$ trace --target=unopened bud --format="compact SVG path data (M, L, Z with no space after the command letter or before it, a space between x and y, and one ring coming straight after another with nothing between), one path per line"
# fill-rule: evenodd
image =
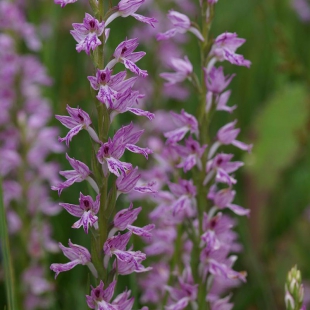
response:
M302 306L304 294L304 290L302 282L301 272L297 269L297 266L294 266L289 272L287 278L285 286L285 299L286 309L289 310L300 310Z

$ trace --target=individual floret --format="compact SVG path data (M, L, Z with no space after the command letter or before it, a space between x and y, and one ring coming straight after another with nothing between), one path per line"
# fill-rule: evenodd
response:
M88 232L89 226L94 226L95 229L98 229L98 217L95 215L99 212L100 204L100 195L101 194L97 195L95 202L90 195L85 196L80 192L79 205L77 205L66 203L60 203L59 205L66 209L72 216L81 217L78 221L73 224L72 228L78 228L82 226L86 234Z
M156 37L158 41L162 40L166 40L174 36L178 33L184 34L188 31L193 33L199 40L204 41L204 39L202 35L198 29L192 25L191 21L190 20L186 15L176 11L172 10L170 10L168 14L168 18L171 22L173 24L173 28L169 30L164 33L159 33Z
M82 23L73 23L72 25L74 29L70 31L71 34L78 43L76 46L76 50L80 53L83 49L89 56L90 50L94 51L96 47L102 44L99 38L103 33L105 26L104 21L100 22L89 14L85 12L85 17Z
M87 265L95 277L98 277L97 272L95 268L91 262L91 255L88 250L84 247L76 244L71 243L71 241L69 238L69 248L66 247L59 243L59 246L65 256L70 259L70 262L69 262L65 264L61 264L55 263L50 266L50 269L54 271L56 274L55 273L55 278L57 277L60 272L66 271L70 270L79 264L83 265Z

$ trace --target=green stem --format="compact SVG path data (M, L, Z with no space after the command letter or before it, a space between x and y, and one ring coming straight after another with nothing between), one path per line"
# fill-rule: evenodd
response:
M199 96L199 104L197 110L197 115L199 130L199 141L202 146L210 142L209 132L210 112L206 113L206 99L207 89L204 80L204 72L203 68L207 67L208 57L207 57L209 50L209 33L213 16L213 5L209 5L207 1L203 1L201 13L202 25L202 34L205 40L200 43L201 76L201 84ZM195 173L194 183L197 188L197 205L199 224L199 236L201 236L203 232L202 227L203 213L209 210L207 196L209 189L208 187L203 185L203 183L205 176L205 169L207 161L207 153L205 152L201 158L202 164L202 170ZM199 285L198 288L198 309L210 309L209 304L205 300L207 293L206 285L198 271L198 266L200 262L199 257L200 249L199 245L200 237L194 244L194 253L197 253L192 262L194 278ZM209 10L210 14L208 21L207 20L207 10Z
M11 255L10 248L8 233L8 229L7 225L6 214L3 201L2 182L0 179L0 238L2 246L3 254L3 262L5 282L8 307L8 310L18 310L16 302L17 300L15 290L15 278Z

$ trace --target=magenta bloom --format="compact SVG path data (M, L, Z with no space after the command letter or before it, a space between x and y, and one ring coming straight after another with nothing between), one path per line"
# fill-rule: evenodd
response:
M218 61L222 61L226 60L235 65L250 67L251 63L249 60L245 60L243 56L235 53L238 47L240 47L246 40L238 37L236 33L225 32L217 37L214 42L213 46L211 50L211 56L214 56Z
M98 217L95 215L99 212L100 204L100 194L98 194L95 201L93 201L92 197L88 195L86 196L85 196L81 193L80 192L79 205L75 205L67 203L60 203L59 205L63 207L72 215L78 217L80 217L80 220L79 220L73 224L72 228L78 228L82 226L85 232L88 233L89 226L94 226L96 230L97 228L98 230L98 223L97 225Z
M153 113L134 107L137 103L139 99L144 97L144 95L141 95L138 91L134 91L133 92L131 88L129 88L124 92L119 94L115 100L114 100L112 104L107 107L112 110L112 112L110 116L111 122L117 114L125 113L127 111L139 116L144 116L148 118L149 120L153 120L155 116Z
M204 68L205 76L205 82L207 89L213 93L218 94L222 93L226 87L230 84L231 80L234 78L235 74L233 74L229 76L224 76L223 69L223 67L215 68L217 67L212 67L212 69L208 73L206 68Z
M240 161L233 162L229 161L233 158L233 154L228 154L220 153L215 156L212 160L209 160L206 166L206 173L207 173L206 177L204 181L204 185L207 184L215 175L215 180L216 182L225 183L229 185L230 186L233 184L237 183L237 180L233 178L230 174L238 169L242 166L244 165L244 163Z
M175 143L183 139L187 132L190 131L190 133L195 133L197 137L198 135L198 124L197 120L193 115L189 114L182 109L181 113L179 114L172 112L171 113L173 120L178 127L177 129L167 132L163 135L167 138L167 143Z
M146 255L139 251L126 251L126 247L128 243L132 233L130 231L125 234L121 235L120 233L117 235L107 239L104 245L104 252L105 254L104 265L107 266L109 258L115 255L117 259L117 267L118 273L123 274L129 274L133 272L142 272L150 270L152 268L146 268L140 263L146 259Z
M132 72L143 77L145 77L148 75L146 70L141 70L135 63L139 61L142 57L144 57L146 53L144 52L133 52L137 47L139 43L138 44L138 39L134 39L126 40L119 44L116 49L114 53L113 52L114 59L110 61L107 65L107 68L112 69L117 62L123 63L125 67L131 71Z
M185 141L185 146L180 145L176 145L175 148L177 152L181 158L181 162L175 167L179 168L183 168L184 172L186 172L190 170L191 170L196 164L201 171L202 167L202 164L200 159L202 156L207 146L207 145L200 146L199 142L194 140L191 136Z
M88 266L96 278L97 276L97 272L91 262L91 255L87 249L79 245L73 244L69 238L69 248L66 247L59 243L59 246L65 256L71 260L71 261L65 264L59 264L55 263L50 266L50 269L53 270L56 274L55 273L55 278L57 277L60 272L66 271L70 270L79 264Z
M137 166L136 168L127 170L126 173L121 173L121 175L117 178L116 183L117 189L119 193L128 193L134 190L141 193L155 193L151 186L147 185L143 186L144 185L137 186L137 184L141 176L138 171L138 170Z
M225 111L229 113L232 113L237 107L237 105L231 106L231 107L226 105L229 99L231 92L232 91L228 90L219 95L216 95L209 91L206 96L206 111L209 112L212 106L212 101L213 99L216 105L216 110L221 111Z
M92 287L91 295L86 295L87 305L88 303L89 308L93 309L104 310L121 310L119 309L127 310L131 310L134 302L134 298L129 298L130 294L130 291L126 291L118 295L114 300L115 301L110 302L114 294L115 287L116 285L116 281L111 282L111 284L104 290L104 284L101 280L100 283L96 288Z
M119 92L125 92L129 88L133 86L137 78L137 77L130 78L125 80L127 74L126 71L119 72L115 75L111 75L112 70L106 68L103 70L97 70L96 76L89 76L87 77L91 84L92 88L99 91L97 97L98 100L103 103L109 108L113 106L113 102L117 97Z
M216 298L215 300L211 300L207 299L210 301L211 307L212 310L215 309L219 309L232 310L234 305L230 302L231 295L230 295L220 299Z
M55 5L56 4L59 4L62 8L66 6L68 4L76 2L78 0L54 0Z
M103 165L103 170L106 175L109 171L114 174L118 177L120 176L120 171L126 175L126 171L132 168L131 164L122 162L119 160L122 156L126 149L134 153L138 153L144 155L147 159L149 154L153 152L147 148L141 148L135 145L139 140L144 130L135 131L133 123L129 124L131 125L124 126L116 132L112 140L110 138L108 142L102 144L97 154L97 158L99 162Z
M91 48L93 50L102 43L98 37L101 36L104 30L105 26L104 22L100 22L89 14L85 12L85 18L83 19L83 23L73 23L72 25L74 29L70 31L71 34L78 43L76 46L76 50L80 53L83 49L89 56Z
M190 301L196 301L197 297L198 288L198 284L194 284L194 282L191 271L190 267L188 265L184 271L182 277L179 277L178 281L179 283L179 288L176 288L168 286L167 289L170 294L170 296L172 300L170 304L165 308L168 310L181 310L186 308Z
M141 212L142 208L143 207L140 207L133 209L133 204L131 203L128 209L124 209L118 212L114 217L113 224L116 229L122 231L126 229L128 225L130 225L136 220L139 213Z
M70 157L66 153L66 159L67 159L74 170L60 171L59 174L65 177L67 180L55 186L51 186L52 190L57 190L59 195L61 194L62 190L68 187L77 182L81 182L85 180L87 180L95 190L99 194L99 190L97 185L93 179L89 177L89 176L91 172L87 166L83 163L82 162Z
M161 73L160 76L168 81L169 82L165 84L165 86L169 86L183 81L191 75L193 70L193 67L187 56L186 57L185 55L184 60L180 58L171 58L170 62L171 68L177 72L172 73L164 72L166 73Z
M171 207L173 215L189 216L189 217L194 215L196 211L196 201L195 197L197 193L196 191L196 187L194 185L192 180L179 179L178 183L168 183L169 188L170 190L176 198L171 205Z
M154 24L158 21L154 18L151 18L140 15L135 13L145 1L146 0L122 0L118 3L117 8L117 12L113 13L107 20L106 22L106 26L114 20L115 18L120 17L126 17L130 16L134 17L138 21L146 23L154 27Z
M67 110L70 116L66 116L56 115L56 119L60 121L64 126L70 129L70 130L67 135L63 138L59 138L60 143L61 142L66 141L66 145L69 146L69 144L74 136L78 134L82 129L84 129L88 131L93 140L99 143L100 142L98 137L96 133L92 127L90 127L91 122L92 123L88 113L79 108L72 108L67 105Z
M236 121L231 122L219 129L218 133L217 134L217 138L219 143L225 145L231 144L241 149L241 150L245 150L249 152L251 152L253 145L248 145L244 143L237 140L236 139L240 131L240 129L236 129L234 128L238 120L234 120Z
M189 18L185 15L179 12L172 10L170 10L167 16L173 25L173 28L169 30L164 33L159 33L156 37L158 41L162 40L166 40L174 36L178 33L184 34L188 31L192 32L196 37L202 41L204 41L204 39L202 35L198 29L192 26Z
M212 186L208 195L208 198L213 200L214 203L217 208L222 209L227 208L234 212L235 214L243 216L243 215L247 215L251 214L249 209L245 209L240 206L231 203L234 199L236 193L237 192L229 188L226 188L218 191L214 188Z
M223 213L219 213L215 216L210 218L207 214L204 214L203 223L203 231L206 231L201 237L202 241L204 241L205 248L201 251L200 258L201 263L199 269L201 275L204 279L209 271L215 278L219 278L225 280L241 280L245 282L246 273L234 271L232 268L233 263L235 262L235 258L231 256L228 256L231 251L236 252L240 251L240 247L236 242L236 233L232 229L235 223L227 216L221 214ZM210 242L210 241L215 238L215 242Z
M117 260L117 264L116 266L116 262L114 262L114 268L117 266L117 270L119 274L123 275L127 275L132 273L134 272L139 273L146 272L152 270L152 267L144 267L141 263L142 261L146 259L146 255L143 253L139 251L128 251L127 250L126 255L123 256L124 260L120 259ZM124 257L127 256L126 258Z
M165 287L167 284L169 279L170 273L169 266L165 263L161 262L153 265L153 269L145 277L139 281L140 287L143 288L143 294L141 297L141 301L146 303L149 302L155 304L159 304L165 294Z
M154 229L155 225L154 224L150 224L143 227L138 227L131 225L137 218L138 215L142 209L141 207L134 209L133 208L133 204L131 203L128 209L124 209L118 212L115 216L113 221L114 227L110 232L109 235L110 236L114 235L115 232L120 231L127 229L133 233L133 234L138 235L145 238L149 238L152 236L150 232Z

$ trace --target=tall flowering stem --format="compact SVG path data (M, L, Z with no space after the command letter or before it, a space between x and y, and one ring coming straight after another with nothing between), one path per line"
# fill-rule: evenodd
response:
M200 50L200 67L196 71L188 57L174 57L170 59L171 68L176 72L162 72L161 77L167 80L166 87L172 87L187 80L191 83L197 95L195 116L188 113L185 106L179 113L171 112L171 119L176 125L164 133L166 143L157 155L157 159L165 165L165 178L167 178L168 190L163 187L155 199L158 205L150 215L156 226L153 239L146 249L147 254L154 255L161 254L162 263L157 267L163 270L162 275L157 281L158 285L152 283L151 276L146 278L144 284L149 283L156 292L156 296L147 289L141 298L153 303L163 303L167 309L186 309L190 304L193 309L231 309L230 295L223 296L228 290L246 280L246 273L234 271L232 267L237 257L230 253L240 251L240 246L236 241L236 234L232 230L236 222L225 213L227 209L240 216L249 215L249 211L233 203L236 193L232 188L237 181L232 174L244 163L232 160L234 154L226 154L222 152L226 145L231 145L250 152L252 147L236 139L240 131L236 126L236 120L229 123L219 129L215 137L209 129L215 112L222 111L232 113L236 106L227 106L230 90L225 90L235 75L225 76L221 66L215 66L219 62L226 61L236 65L249 67L251 63L242 56L236 53L236 49L246 41L234 33L226 32L212 39L209 34L217 0L200 0L201 22L200 26L183 13L172 10L168 12L168 18L172 25L170 29L157 35L158 41L171 40L174 36L188 33L194 36L198 42ZM166 239L175 244L174 248L165 248Z
M18 308L27 309L50 309L53 305L54 300L53 295L54 285L50 278L47 260L50 254L58 251L57 243L51 238L52 230L49 221L51 216L55 215L62 209L51 198L49 194L49 188L51 184L59 180L57 173L59 168L57 164L47 159L53 153L63 152L63 148L57 141L58 129L49 125L52 115L49 101L42 95L42 88L51 85L52 81L35 53L40 49L41 45L36 28L26 20L22 5L6 1L0 1L0 81L0 104L1 108L0 127L0 173L3 183L4 201L12 247L13 259L16 270L17 297L16 301ZM28 48L27 53L22 54L18 52L23 41Z
M104 48L110 34L110 28L106 27L111 24L115 18L132 16L139 21L153 25L157 20L135 13L145 1L137 0L121 0L116 7L106 7L107 2L102 0L96 1L91 0L90 4L94 11L94 16L86 13L83 23L73 23L72 37L77 41L76 49L79 53L83 51L93 59L94 69L94 75L87 77L91 86L95 105L97 112L97 130L92 125L92 121L88 113L79 107L75 108L67 106L68 116L57 115L56 117L69 131L65 137L59 138L59 142L66 142L68 147L73 138L82 130L86 130L91 138L93 149L90 159L91 167L67 154L67 159L73 169L59 172L67 180L53 186L52 190L57 190L59 194L66 188L77 182L88 181L97 197L80 193L79 204L61 203L59 204L78 220L71 227L76 228L82 227L87 235L90 230L91 240L90 251L84 247L73 243L69 239L69 248L60 243L59 247L70 261L65 264L52 264L51 268L57 275L61 272L69 270L79 264L86 265L92 274L94 286L86 297L86 302L91 309L132 309L134 301L130 296L130 291L125 291L112 301L118 275L125 275L135 272L142 272L149 271L151 267L145 267L141 264L146 258L145 254L127 247L133 234L149 239L154 228L152 224L142 227L132 226L142 208L134 208L132 204L126 209L116 212L116 202L120 195L135 191L146 193L155 193L150 186L139 183L140 175L137 168L130 163L120 160L126 150L143 156L147 159L152 150L136 145L144 131L138 129L132 122L119 128L114 135L109 136L109 130L118 114L128 112L150 119L154 119L154 114L137 107L138 101L145 96L132 88L138 77L147 78L147 72L139 68L136 63L145 56L145 52L137 51L138 39L127 39L119 44L115 49L108 63L105 62L106 52ZM123 66L124 70L113 75L114 66ZM73 1L61 0L54 1L62 6Z

